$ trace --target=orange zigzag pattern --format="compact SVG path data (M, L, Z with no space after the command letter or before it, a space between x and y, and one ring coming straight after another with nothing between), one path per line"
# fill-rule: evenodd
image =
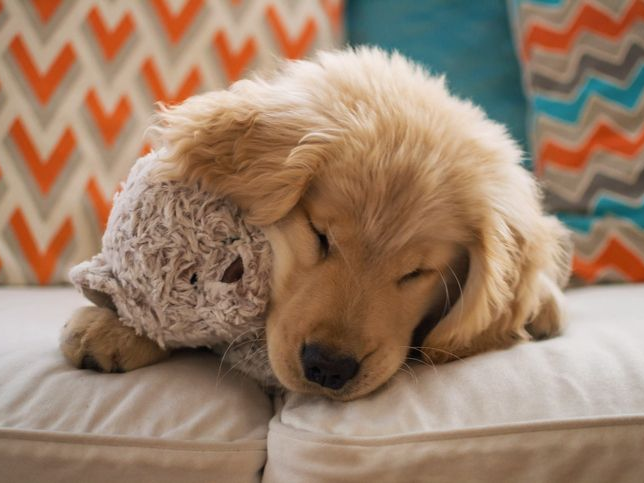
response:
M143 75L155 101L160 101L166 104L172 104L180 102L195 93L201 84L201 77L200 70L195 66L188 74L181 85L175 93L169 93L162 81L162 77L154 63L153 59L149 56L144 62L142 66L142 71Z
M270 25L280 45L281 51L286 58L293 59L297 59L302 58L315 38L317 31L317 25L314 19L310 18L308 19L299 35L295 39L291 39L279 13L275 6L271 5L267 7L266 13Z
M344 9L344 0L322 0L322 4L325 11L331 22L332 27L336 33L339 32L342 26L342 16Z
M110 165L108 173L103 163L87 165L87 160L98 153L102 162L124 157L132 159L151 150L134 134L142 129L157 100L171 105L199 92L216 89L245 76L251 69L271 66L274 57L301 58L310 54L312 49L338 47L343 36L345 0L266 0L146 0L139 2L122 2L121 8L112 8L102 0L0 0L0 23L15 27L6 32L3 58L16 82L0 78L1 124L0 136L8 158L0 160L0 206L5 199L14 202L0 225L0 280L4 283L63 283L69 265L80 261L80 257L100 249L97 241L110 214L116 179L126 178L126 165ZM77 126L91 129L93 136L81 142ZM203 60L177 66L177 55ZM187 42L193 37L204 42ZM70 191L70 183L79 185Z
M43 23L47 23L54 14L62 2L62 0L32 0L33 5L38 13L40 18Z
M101 230L105 230L112 205L112 200L104 197L98 183L94 177L91 177L86 186L86 191L90 200Z
M15 36L10 45L10 49L25 77L41 104L46 104L72 67L76 60L75 52L70 43L66 43L46 73L40 73L20 34Z
M236 81L249 63L255 56L257 52L257 44L254 37L249 37L239 51L233 52L227 37L224 31L220 29L213 38L213 44L219 53L227 78L230 83Z
M615 38L638 19L644 19L644 3L640 0L635 0L621 18L616 20L590 4L584 4L578 15L570 25L562 31L557 31L541 25L536 25L528 29L523 41L522 54L524 60L529 59L532 49L537 45L554 50L565 50L576 37L582 29L589 30L610 38Z
M644 263L616 238L611 238L603 251L592 260L584 260L577 255L573 256L573 272L587 282L592 283L598 279L601 271L609 267L617 269L628 279L632 281L639 281L644 280Z
M87 21L97 40L107 61L112 61L134 31L135 27L134 22L130 13L125 13L115 28L111 30L108 29L100 13L98 6L94 6L88 14Z
M569 148L559 144L555 141L550 141L545 144L539 154L537 161L537 171L541 174L546 165L555 165L573 170L582 170L592 152L601 149L613 152L630 158L637 154L644 146L644 124L638 136L633 139L627 137L607 123L603 122L598 124L591 136L580 146L573 148Z
M106 146L112 146L118 137L123 127L127 122L131 115L132 109L128 98L125 94L120 98L112 113L107 113L101 102L95 89L91 88L86 96L85 101L87 108L100 131Z
M13 140L20 152L26 164L43 194L48 194L59 175L66 165L69 158L76 148L76 141L72 129L67 127L54 147L50 155L47 159L43 159L38 152L32 139L19 118L17 118L12 125L9 132Z
M39 283L43 285L47 284L53 274L56 264L65 248L71 240L73 235L73 226L70 217L67 217L47 247L44 252L40 252L36 244L35 239L20 208L16 208L10 219L10 224L26 259L31 267Z
M151 0L151 5L156 11L160 21L164 28L172 44L179 42L197 15L202 9L204 5L204 0L187 0L184 4L182 8L177 14L173 14L164 0Z

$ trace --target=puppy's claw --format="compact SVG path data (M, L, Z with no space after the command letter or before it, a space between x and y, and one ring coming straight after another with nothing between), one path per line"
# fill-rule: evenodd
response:
M102 373L106 371L103 368L96 360L92 355L86 355L82 358L79 369L87 369L96 371Z

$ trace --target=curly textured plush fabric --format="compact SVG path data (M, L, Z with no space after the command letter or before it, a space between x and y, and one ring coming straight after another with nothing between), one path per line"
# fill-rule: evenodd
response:
M95 303L115 308L122 323L149 337L165 348L208 347L225 354L225 360L267 386L277 385L268 362L264 338L265 320L264 316L269 300L271 261L270 246L261 230L244 222L238 208L225 199L216 197L199 186L186 186L176 182L157 182L150 176L159 162L160 153L153 153L138 160L132 169L122 190L115 198L102 243L102 252L71 269L71 282Z

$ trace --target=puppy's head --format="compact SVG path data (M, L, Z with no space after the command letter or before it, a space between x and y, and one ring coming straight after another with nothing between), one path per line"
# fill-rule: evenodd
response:
M537 272L523 255L539 244L543 260L557 253L546 236L534 183L518 164L521 155L502 127L488 120L477 107L449 96L442 79L434 78L402 57L371 49L321 54L315 62L288 63L270 79L237 82L230 90L203 95L161 112L155 131L168 149L168 176L208 183L217 194L228 196L244 210L249 221L265 228L275 254L271 307L267 321L267 337L270 362L277 377L289 389L347 400L367 394L387 381L414 348L420 348L424 357L442 361L505 344L525 335L518 318L530 316L538 306L539 294L522 294L518 303L515 291L526 290L518 281L535 279ZM503 317L509 306L519 317Z

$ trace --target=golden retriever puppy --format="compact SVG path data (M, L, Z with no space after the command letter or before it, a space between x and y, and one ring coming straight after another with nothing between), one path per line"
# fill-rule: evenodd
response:
M270 77L239 81L226 90L200 95L161 111L152 132L168 152L168 167L160 176L208 183L217 194L229 197L243 209L250 222L265 228L275 256L271 306L267 320L267 344L270 363L278 379L288 389L346 400L366 395L386 382L412 352L433 364L507 346L519 341L555 335L562 325L562 287L569 278L568 233L556 219L544 214L535 180L520 164L521 152L502 126L488 119L478 107L450 95L443 81L399 55L371 48L321 53L312 61L287 62ZM101 352L111 345L103 330ZM152 355L145 364L163 356L148 350ZM77 316L76 325L86 323Z

